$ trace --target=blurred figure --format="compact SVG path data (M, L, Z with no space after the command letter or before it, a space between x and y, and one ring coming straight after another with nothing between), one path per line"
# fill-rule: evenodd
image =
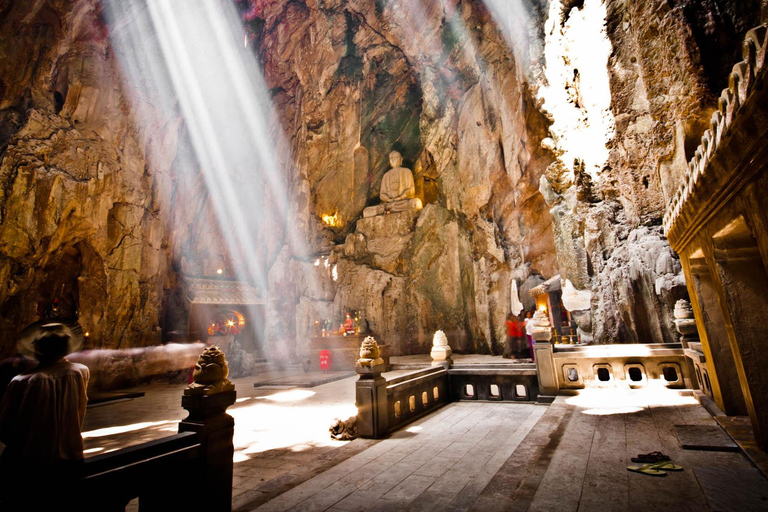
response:
M532 335L534 326L533 323L533 311L527 311L525 315L525 321L524 319L526 337L530 352L530 357L535 363L534 348L535 342Z
M508 316L506 323L507 331L507 342L503 356L503 357L513 359L526 357L527 354L524 354L522 348L523 338L525 334L525 329L523 324L518 317L511 313Z
M30 372L36 368L38 363L37 361L31 358L23 356L16 356L0 361L0 403L11 380L16 376L22 373Z
M86 366L68 361L64 356L76 350L77 341L70 328L60 322L39 326L34 336L27 336L19 342L21 351L31 353L39 363L33 371L18 375L11 380L0 405L0 439L6 446L0 458L0 484L18 490L18 486L30 481L30 475L35 475L36 485L42 482L38 478L50 478L66 470L83 459L83 443L81 432L87 404L86 390L90 372Z

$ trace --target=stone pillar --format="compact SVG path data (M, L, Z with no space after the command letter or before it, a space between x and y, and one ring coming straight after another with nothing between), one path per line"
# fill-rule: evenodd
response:
M355 371L360 376L356 384L357 427L358 437L379 439L388 433L388 412L386 380L381 374L386 370L386 366L380 356L378 345L373 337L369 336L361 343L360 356L356 364Z
M236 401L236 393L233 384L227 379L228 367L223 354L217 347L210 347L202 354L195 368L193 377L195 382L186 388L182 400L182 406L190 415L179 424L179 432L197 432L200 438L201 450L198 473L190 475L190 483L194 487L182 491L195 496L194 508L199 510L216 511L230 511L232 502L233 460L234 448L233 444L234 420L225 410Z
M435 332L433 339L433 345L430 354L432 358L432 366L444 366L446 369L452 366L453 362L451 357L452 351L448 343L447 337L441 329Z
M542 310L537 310L534 314L533 318L534 328L532 336L535 342L534 347L536 368L540 391L540 395L549 396L553 396L558 393L559 387L555 364L553 354L553 346L551 342L552 336L552 329L547 315Z
M684 271L694 317L700 319L697 324L698 334L705 360L708 381L714 400L720 409L728 415L747 415L748 413L734 358L734 354L726 327L726 322L720 302L720 295L713 273L713 264L707 262L702 248L707 244L702 242L700 247L689 247L681 253L680 260ZM706 242L706 236L702 236L699 241Z

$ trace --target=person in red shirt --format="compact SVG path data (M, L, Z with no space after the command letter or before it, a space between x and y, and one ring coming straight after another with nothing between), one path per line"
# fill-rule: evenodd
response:
M507 343L502 357L511 358L518 358L523 357L521 349L521 343L525 334L524 326L517 316L510 313L506 321L507 333Z

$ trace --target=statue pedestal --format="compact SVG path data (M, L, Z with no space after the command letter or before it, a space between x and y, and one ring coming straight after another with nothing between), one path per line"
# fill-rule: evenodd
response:
M356 230L354 236L348 237L345 253L353 254L356 259L371 257L374 268L380 269L395 275L402 275L405 263L399 256L407 247L413 236L421 210L416 208L405 211L359 219L356 224Z
M363 217L368 218L386 214L414 210L418 210L422 208L421 200L417 198L410 198L397 201L387 202L365 208L363 212Z

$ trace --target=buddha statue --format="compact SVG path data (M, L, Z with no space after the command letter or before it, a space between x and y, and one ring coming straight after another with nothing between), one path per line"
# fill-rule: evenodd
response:
M380 189L380 199L384 202L391 202L406 199L410 199L415 197L415 185L412 172L409 169L402 167L402 157L400 153L396 151L392 151L389 156L391 168L383 177Z
M396 151L392 151L389 156L391 169L383 176L380 189L381 204L365 208L363 214L365 218L390 213L419 209L422 205L420 200L415 197L415 185L412 171L402 166L403 159L400 153Z

